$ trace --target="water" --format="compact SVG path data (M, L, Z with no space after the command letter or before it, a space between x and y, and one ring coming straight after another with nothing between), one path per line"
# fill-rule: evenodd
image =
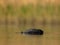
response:
M43 24L38 24L38 22L36 22L34 25L31 25L30 23L28 23L28 20L27 23L24 26L22 22L21 25L19 27L18 20L15 20L15 23L12 26L11 23L9 21L12 21L10 20L8 21L9 22L7 26L7 30L6 30L6 25L5 24L4 25L2 24L0 25L0 39L1 40L0 43L1 45L60 45L60 25L55 25L55 24L54 25L51 25L50 23L44 24L44 25ZM25 35L25 34L16 33L16 32L26 31L27 29L30 29L30 28L39 28L42 29L44 31L44 34L42 36L32 35L32 36L31 35ZM18 19L15 17L15 19ZM12 19L13 20L13 19ZM37 23L37 24L36 23Z
M41 36L33 35L31 36L31 35L25 35L25 34L15 33L15 32L21 32L19 30L17 30L17 28L14 27L13 29L13 31L11 30L9 31L10 34L9 34L8 43L9 45L53 45L54 43L55 45L58 44L59 45L60 43L59 42L60 41L60 33L59 33L60 31L59 30L60 30L59 26L52 27L52 26L50 27L50 25L48 25L44 27L41 27L44 30L44 35ZM9 27L10 30L12 27L11 28ZM12 31L12 32L11 31Z

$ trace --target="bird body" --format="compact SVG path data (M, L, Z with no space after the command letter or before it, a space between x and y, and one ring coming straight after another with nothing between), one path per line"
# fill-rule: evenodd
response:
M30 29L24 32L21 32L21 34L25 34L32 35L43 35L43 30L39 29Z

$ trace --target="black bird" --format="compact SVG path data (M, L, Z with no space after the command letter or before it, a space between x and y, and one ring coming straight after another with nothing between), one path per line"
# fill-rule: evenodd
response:
M25 34L32 35L43 35L43 30L39 29L30 29L24 32L21 32L21 34Z

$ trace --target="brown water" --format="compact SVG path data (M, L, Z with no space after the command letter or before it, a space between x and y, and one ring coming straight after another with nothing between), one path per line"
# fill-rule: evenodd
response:
M18 19L17 21L15 17L15 22L17 22L13 25L12 26L9 22L8 25L5 25L3 24L5 23L1 24L0 25L0 45L60 45L60 25L55 25L57 24L53 25L49 24L49 23L42 25L37 24L35 25L27 24L24 26L22 22L21 26L19 26L18 21ZM31 29L29 28L39 28L43 30L44 31L44 35L40 36L32 36L30 35L31 36L22 34L18 33L15 32L19 32L24 31L27 29ZM8 22L11 21L10 19ZM6 29L6 26L8 27ZM13 19L12 18L12 20L13 20ZM3 20L2 19L2 21L3 21ZM34 26L35 27L33 27L33 26Z

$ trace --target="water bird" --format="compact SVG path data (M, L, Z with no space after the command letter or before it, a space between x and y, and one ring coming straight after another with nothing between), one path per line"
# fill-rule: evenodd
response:
M41 29L28 29L27 31L23 32L21 32L21 34L25 34L32 35L43 35L43 30Z

